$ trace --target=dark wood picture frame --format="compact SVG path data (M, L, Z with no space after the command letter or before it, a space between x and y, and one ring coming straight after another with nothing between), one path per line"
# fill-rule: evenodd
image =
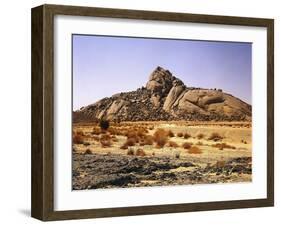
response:
M193 211L213 210L258 207L274 206L274 19L268 19L237 17L176 13L101 8L82 7L54 5L43 5L32 9L32 122L32 188L31 213L32 217L45 221L57 220L107 217L137 215L171 213ZM265 27L267 30L267 198L263 199L255 199L232 201L205 202L203 203L186 203L163 205L113 208L61 211L54 211L54 163L53 154L54 106L53 102L54 94L54 64L53 59L54 37L54 15L64 15L87 16L134 19L164 21L189 22L215 24L248 26Z

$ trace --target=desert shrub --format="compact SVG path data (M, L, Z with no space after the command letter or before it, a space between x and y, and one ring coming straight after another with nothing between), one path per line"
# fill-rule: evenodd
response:
M216 162L215 165L217 168L223 168L226 164L227 163L223 160L220 160Z
M158 148L160 148L164 146L168 140L168 136L167 132L163 129L157 129L154 134L153 137L153 138L156 143Z
M136 153L134 153L138 156L146 156L146 154L144 150L142 149L137 149Z
M128 149L128 145L126 143L124 144L119 148L121 149L125 149L123 150Z
M189 154L201 154L202 152L202 151L199 147L195 146L192 146L188 151Z
M91 144L88 142L83 142L84 147L85 146L89 146Z
M200 133L197 135L198 140L199 139L202 139L206 136L204 134Z
M213 144L212 147L215 147L219 149L219 150L223 150L225 148L232 149L236 149L236 147L230 145L225 143L215 143L217 144Z
M208 139L208 140L212 140L216 142L217 141L219 141L223 139L223 137L222 136L215 132L213 132Z
M134 155L134 150L133 149L129 149L127 152L127 155Z
M170 137L174 137L175 136L173 132L170 130L168 132L168 136Z
M191 137L192 136L188 133L186 133L182 136L186 139L187 139Z
M76 144L83 144L83 136L78 134L75 134L73 137L73 143Z
M85 154L92 154L92 151L90 149L86 149L84 153Z
M134 146L136 142L134 138L128 138L125 143L127 146Z
M93 135L92 138L93 140L98 141L100 140L99 136L95 135Z
M145 145L153 145L153 137L150 135L146 135L144 138L143 142L141 142Z
M182 144L182 147L185 149L190 149L192 144L188 142L186 142Z
M149 126L148 128L149 130L153 130L154 128L154 126Z
M100 140L101 146L104 147L110 147L111 145L111 141L109 140L103 139L105 140Z
M129 138L134 139L134 142L137 143L139 142L139 138L136 132L132 130L129 130L126 134L127 138L129 139L131 139Z
M180 133L177 133L178 138L179 137L183 137L183 133L182 132L178 132Z
M201 146L203 145L203 142L199 141L195 144Z
M114 137L113 139L112 137L112 142L118 142L118 138Z
M176 153L175 156L175 158L179 159L180 157L180 153Z
M92 130L92 134L95 135L99 135L101 132L100 128L94 127Z
M176 142L172 141L169 141L168 144L169 147L172 147L177 148L179 146Z
M100 128L103 130L107 130L108 129L110 125L109 121L105 119L101 119L99 123Z
M75 134L79 135L84 136L84 132L79 130L79 132L78 130Z

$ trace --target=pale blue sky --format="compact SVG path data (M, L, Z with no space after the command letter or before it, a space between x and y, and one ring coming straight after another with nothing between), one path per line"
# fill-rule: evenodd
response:
M251 43L220 42L158 39L99 36L73 35L73 109L76 110L83 106L91 104L105 97L109 97L115 93L135 90L145 85L151 72L158 66L168 69L175 76L179 78L188 86L207 88L221 88L226 92L231 94L250 104L251 100L252 47Z

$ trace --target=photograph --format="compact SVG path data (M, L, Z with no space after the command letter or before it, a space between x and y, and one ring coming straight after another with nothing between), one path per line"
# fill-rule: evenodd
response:
M109 189L160 186L202 186L207 184L244 183L252 183L252 42L237 42L140 37L130 37L82 34L72 34L72 151L72 186L72 190Z

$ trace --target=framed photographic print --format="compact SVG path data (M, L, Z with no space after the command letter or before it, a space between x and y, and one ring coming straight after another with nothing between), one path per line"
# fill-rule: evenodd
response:
M43 5L32 9L32 216L45 221L54 220L123 216L134 215L273 206L274 200L274 20L268 19L206 15L52 5Z

